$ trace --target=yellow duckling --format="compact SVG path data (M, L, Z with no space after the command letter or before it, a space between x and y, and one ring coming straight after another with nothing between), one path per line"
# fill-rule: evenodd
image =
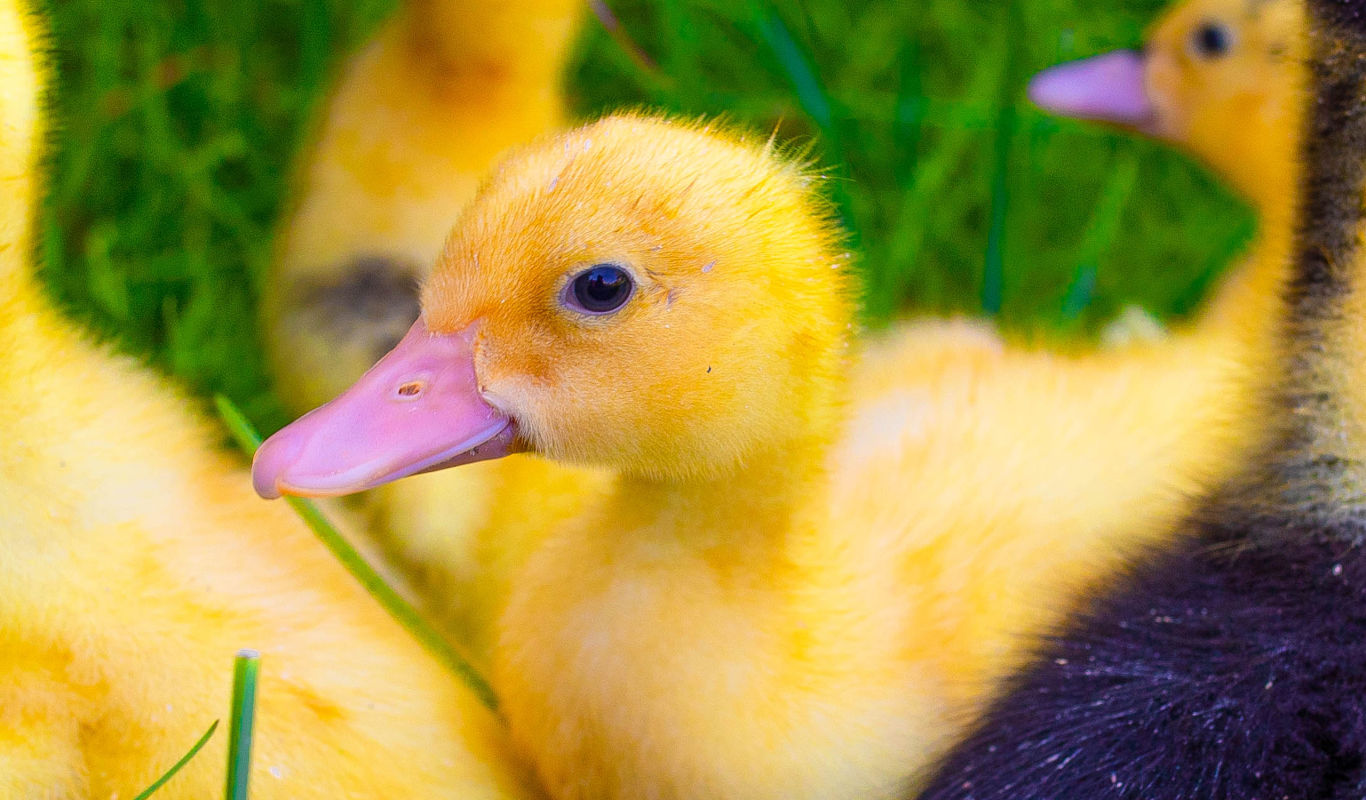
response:
M417 286L438 254L453 218L472 199L477 185L499 152L563 126L561 74L585 8L584 0L519 0L486 4L464 0L408 0L393 20L347 65L322 116L321 128L303 163L292 212L283 225L263 302L265 337L284 403L300 413L338 394L396 342L417 314ZM492 620L502 605L508 577L529 551L541 530L578 508L580 483L602 479L593 472L520 457L458 473L426 476L368 494L364 515L370 522L358 545L379 545L383 558L445 632L484 666ZM515 505L492 501L514 490L523 498Z
M903 626L908 597L886 594L903 553L884 553L874 573L864 573L869 531L850 531L830 515L827 454L840 429L853 288L827 208L799 167L729 133L622 115L540 142L505 160L456 227L423 293L423 314L401 343L346 394L273 436L257 455L254 477L260 493L341 494L424 470L529 450L558 461L600 465L617 473L584 510L556 527L516 578L496 651L496 683L513 730L555 797L865 797L897 787L905 779L907 754L940 737L944 719L912 712L939 677L902 656L913 632Z
M0 339L8 343L0 362L0 643L0 798L132 797L180 758L213 721L228 714L233 652L247 646L263 651L251 795L261 798L529 797L494 718L372 601L287 508L261 506L250 494L243 471L212 446L222 435L186 411L188 399L149 370L81 337L44 299L27 260L36 194L40 71L33 59L36 21L11 0L0 3L0 172L7 188L0 206ZM223 729L157 797L203 799L222 792L227 738Z
M867 797L897 790L951 741L1018 632L1057 618L1040 597L1056 597L1167 517L1146 507L1164 499L1165 439L1143 429L1155 413L1184 411L1186 400L1153 410L1125 402L1135 376L1166 398L1208 379L1209 362L1196 362L1117 377L1095 400L1118 415L1077 432L1077 409L1053 402L1095 382L1095 371L1020 359L1003 364L986 346L934 386L861 394L859 414L845 411L852 288L826 212L800 169L731 135L629 116L609 119L530 148L507 160L457 225L424 291L423 314L401 343L346 394L273 437L258 453L254 476L260 493L343 494L423 471L529 450L552 460L612 469L615 479L583 488L584 510L554 526L513 583L495 654L495 680L514 732L555 797ZM1060 501L1081 499L1107 480L1131 483L1096 509L1059 509ZM1109 425L1129 430L1145 447L1133 459L1093 436ZM999 450L1022 399L1031 420L1018 455ZM992 454L990 482L945 447ZM884 371L870 359L856 375L866 391ZM1053 445L1067 456L1037 464Z

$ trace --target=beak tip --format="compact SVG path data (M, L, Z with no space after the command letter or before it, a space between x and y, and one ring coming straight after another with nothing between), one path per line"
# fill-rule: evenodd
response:
M283 430L268 438L258 449L253 458L251 473L253 488L260 497L270 500L280 498L283 494L280 487L285 471L298 455L299 445L295 437L288 436Z
M252 472L252 484L255 491L258 496L264 499L271 500L280 498L282 495L272 477L266 474L254 465Z
M1051 111L1050 102L1050 94L1051 76L1046 71L1035 75L1029 80L1026 89L1027 98L1034 106L1047 111Z

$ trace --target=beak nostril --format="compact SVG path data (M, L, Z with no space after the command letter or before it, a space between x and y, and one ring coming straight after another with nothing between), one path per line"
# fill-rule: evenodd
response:
M396 389L396 393L399 397L411 399L420 395L425 389L425 382L421 381L410 381L402 384Z

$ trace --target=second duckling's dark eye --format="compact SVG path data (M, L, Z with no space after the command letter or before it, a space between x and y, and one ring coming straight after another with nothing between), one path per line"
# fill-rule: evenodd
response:
M566 302L577 310L593 314L603 314L615 311L625 304L632 294L634 286L632 278L623 268L610 264L598 264L576 275L570 282L566 296Z
M1232 49L1234 36L1232 31L1226 24L1215 22L1205 22L1192 35L1191 46L1195 54L1203 58L1217 58L1225 55Z

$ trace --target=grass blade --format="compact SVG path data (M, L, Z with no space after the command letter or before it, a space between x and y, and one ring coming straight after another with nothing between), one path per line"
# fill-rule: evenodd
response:
M435 657L469 686L489 710L497 712L497 699L490 684L441 636L423 619L416 609L386 583L383 579L345 539L313 502L303 498L287 497L287 501L319 538L372 597L378 602ZM259 434L236 406L226 397L220 395L215 398L219 413L239 446L250 456L254 454L262 440Z
M184 756L179 759L169 770L134 798L134 800L146 800L150 797L181 770L184 766L190 762L207 743L215 732L220 721L215 720L206 731Z
M1064 322L1074 322L1090 304L1094 298L1097 280L1097 269L1094 263L1078 265L1066 291L1061 308L1061 317Z
M916 40L908 38L902 45L899 61L900 75L894 114L894 140L898 157L895 164L897 186L904 192L912 185L917 169L927 104L923 96L922 75L919 44Z
M836 178L827 183L826 190L838 210L841 223L848 235L847 246L857 250L862 240L862 233L846 183L851 172L843 138L834 113L834 106L809 53L805 51L774 9L766 0L751 0L750 5L753 23L761 40L777 60L793 90L802 109L820 130L823 150L835 166L827 172Z
M1065 326L1078 320L1094 298L1098 268L1102 254L1112 247L1118 236L1122 216L1137 183L1139 162L1133 151L1129 151L1119 162L1100 196L1074 257L1075 266L1072 280L1063 299L1060 320Z
M786 26L770 6L766 3L755 0L752 6L755 23L763 40L781 65L803 109L820 128L834 150L838 151L838 134L835 128L831 102L820 81L809 57L802 49Z
M225 797L229 800L247 800L254 724L256 692L260 665L260 653L254 650L244 649L238 652L235 662L227 776Z
M1110 178L1096 202L1095 207L1073 259L1076 264L1094 264L1113 245L1119 234L1121 218L1137 184L1139 162L1136 154L1131 148L1117 163Z
M669 93L674 89L671 77L661 72L654 60L648 54L631 36L614 13L605 0L589 0L588 4L594 16L620 52L626 56L641 85L656 93Z
M1003 304L1005 267L1003 245L1008 209L1008 176L1010 165L1010 149L1015 127L1016 110L1012 104L1007 103L1002 106L995 139L995 153L990 196L990 219L984 263L981 297L981 308L986 315L995 316L999 314Z
M1223 274L1232 260L1246 249L1249 241L1255 236L1258 228L1255 218L1247 218L1203 261L1201 270L1189 284L1177 295L1172 304L1172 313L1179 315L1188 314L1203 302L1209 293L1211 285Z

